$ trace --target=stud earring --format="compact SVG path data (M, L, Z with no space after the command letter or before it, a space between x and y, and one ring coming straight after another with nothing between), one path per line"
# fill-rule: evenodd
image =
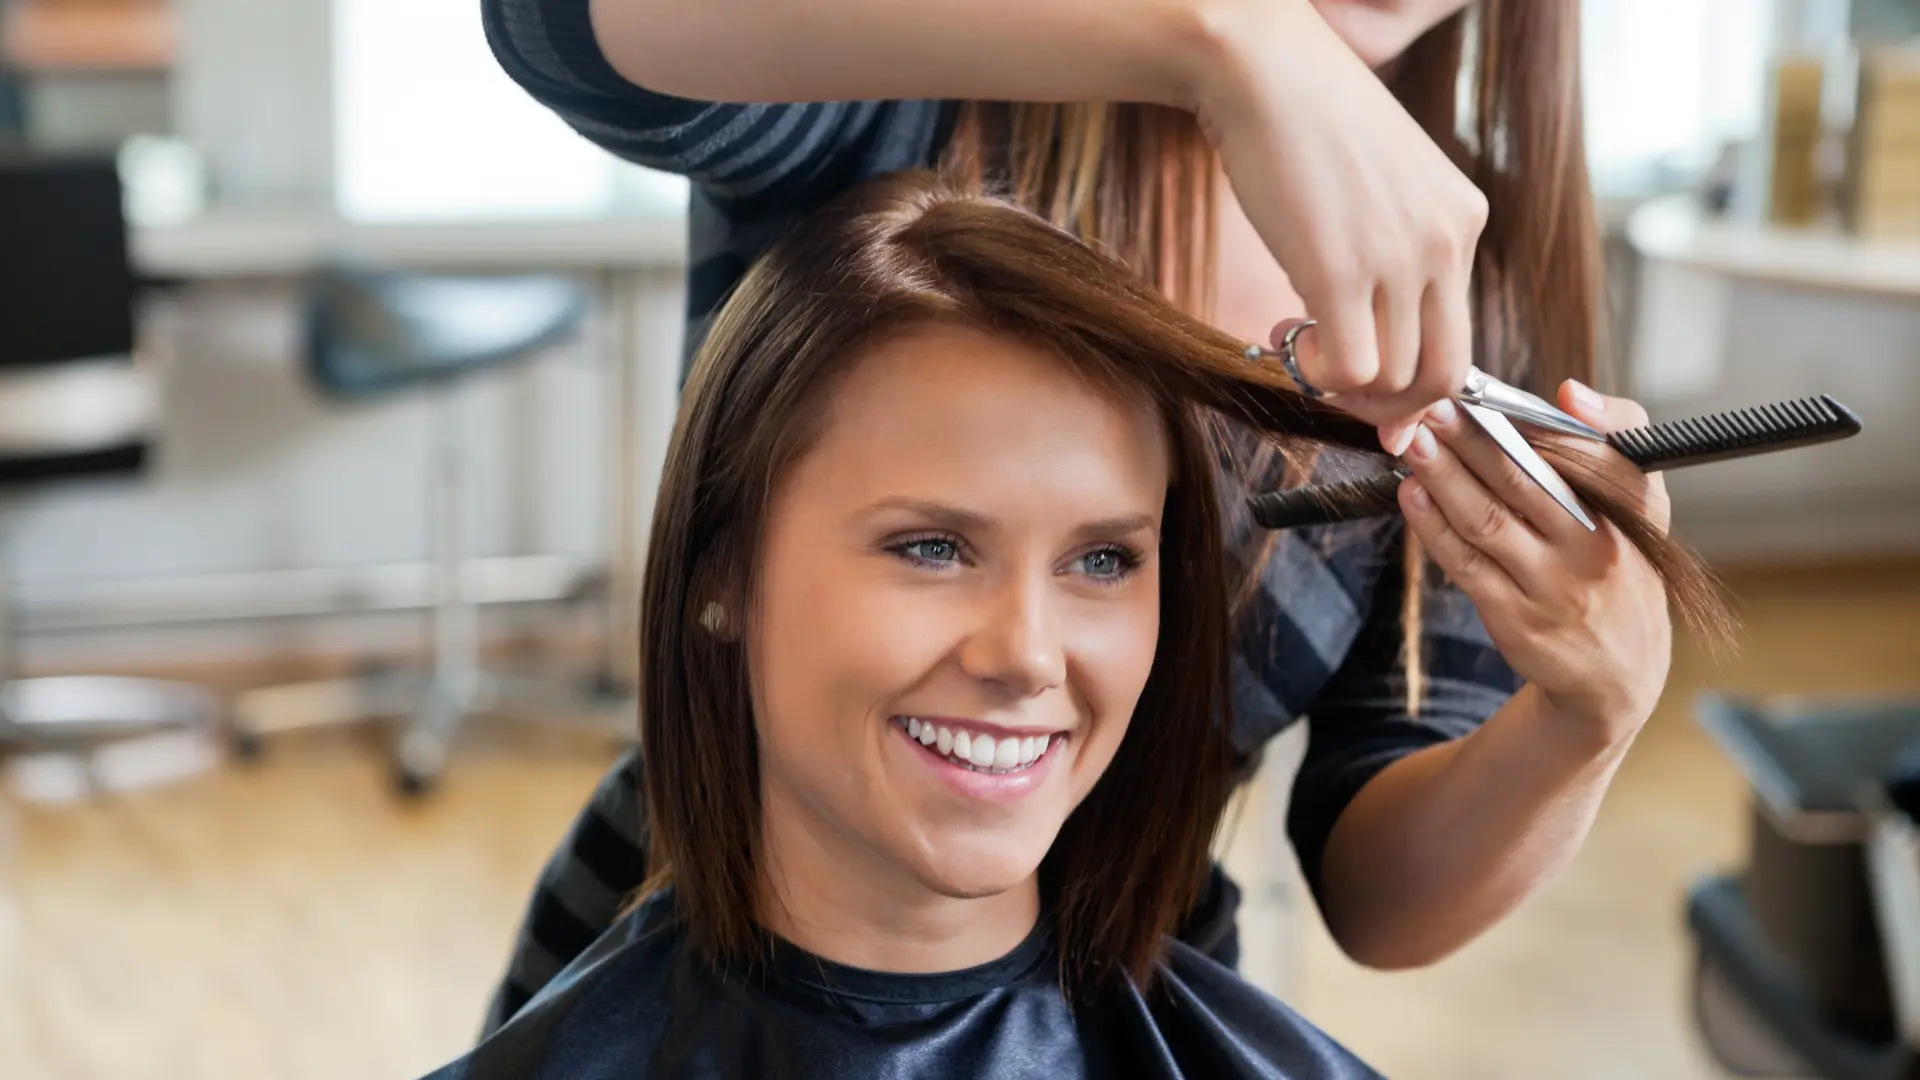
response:
M726 611L723 605L716 601L708 603L703 610L699 622L709 633L718 634L724 631L727 623Z

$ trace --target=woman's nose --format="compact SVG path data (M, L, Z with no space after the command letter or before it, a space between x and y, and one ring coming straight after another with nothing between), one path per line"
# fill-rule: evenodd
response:
M999 685L1012 696L1026 697L1063 683L1065 676L1064 645L1059 617L1048 582L1023 579L998 587L985 605L980 623L962 648L961 665L971 677Z

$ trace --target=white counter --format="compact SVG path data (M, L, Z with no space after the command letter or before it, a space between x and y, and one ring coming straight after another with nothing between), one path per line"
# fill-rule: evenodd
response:
M1786 229L1709 216L1691 196L1679 195L1652 200L1629 217L1627 239L1640 257L1741 279L1920 301L1920 240L1899 242L1860 240L1827 225Z
M686 218L680 210L615 212L586 217L512 218L400 222L348 220L325 208L283 204L216 206L181 224L135 228L131 241L134 264L145 275L167 278L223 278L278 277L300 273L331 257L352 257L400 267L456 271L521 270L679 270L686 262Z

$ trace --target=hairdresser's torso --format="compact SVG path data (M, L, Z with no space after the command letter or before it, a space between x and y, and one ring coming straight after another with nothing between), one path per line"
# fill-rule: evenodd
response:
M847 1078L929 1077L1055 1080L1119 1076L1151 1078L1198 1076L1229 1080L1281 1075L1302 1080L1366 1080L1378 1074L1286 1007L1185 946L1174 945L1161 993L1142 995L1125 988L1074 1008L1059 989L1056 952L1041 929L1003 957L963 971L931 975L879 973L836 965L773 939L764 964L749 972L721 972L702 961L677 928L670 891L652 897L608 932L506 1027L429 1080L565 1080L642 1076L664 1080L843 1080Z

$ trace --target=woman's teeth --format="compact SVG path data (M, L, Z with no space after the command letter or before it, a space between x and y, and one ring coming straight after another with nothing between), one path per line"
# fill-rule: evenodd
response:
M1051 735L997 738L987 734L956 730L912 717L896 718L911 738L930 748L934 748L952 764L981 772L1006 773L1027 768L1047 751L1053 740Z

